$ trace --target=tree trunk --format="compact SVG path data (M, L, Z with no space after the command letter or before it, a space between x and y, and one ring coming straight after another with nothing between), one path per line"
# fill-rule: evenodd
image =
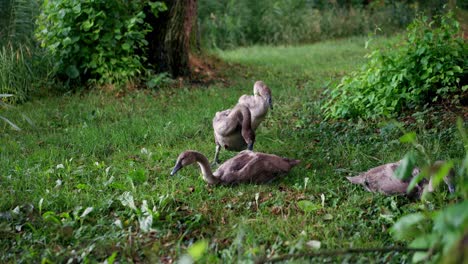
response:
M145 9L146 17L146 21L153 27L153 31L147 34L146 38L149 43L148 50L148 61L157 72L169 72L173 77L184 76L189 76L190 72L188 55L190 49L189 45L192 28L196 20L197 8L196 0L166 0L165 2L169 10L159 13L158 17L154 16L149 9Z

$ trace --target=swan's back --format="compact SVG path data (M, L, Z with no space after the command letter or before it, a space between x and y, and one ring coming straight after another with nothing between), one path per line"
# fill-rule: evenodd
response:
M252 116L252 128L255 130L265 118L267 114L270 107L273 108L272 104L271 91L267 85L262 81L257 81L254 85L254 95L242 95L238 101L238 105L243 105L247 107L250 111Z
M229 123L228 117L232 110L231 109L227 109L216 113L212 123L213 125L214 131L220 134L223 134L228 133L228 125L229 127L228 121Z
M249 109L242 105L237 105L232 109L228 109L217 113L213 119L213 125L215 141L218 145L229 150L244 150L248 144L255 142L255 133L251 127L251 117Z
M400 164L400 162L395 162L382 165L371 169L357 176L353 177L346 177L351 183L363 185L365 189L371 192L379 192L387 195L400 194L405 194L409 185L409 181L403 181L395 177L394 174L396 170ZM413 177L419 174L419 169L415 168L412 173Z
M259 97L248 95L243 95L239 98L238 103L238 105L242 105L247 107L250 111L252 116L252 128L255 129L259 126L261 122L265 119L268 112L270 106L267 101L266 101Z
M274 155L249 151L248 150L240 153L236 156L223 163L214 174L221 182L226 184L245 183L266 183L272 181L279 175L288 173L293 166L297 165L300 161L281 157Z

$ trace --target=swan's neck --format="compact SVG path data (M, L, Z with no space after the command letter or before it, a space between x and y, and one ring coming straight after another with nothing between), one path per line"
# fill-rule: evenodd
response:
M239 108L241 115L242 113L242 128L245 129L249 128L250 130L251 124L251 114L248 108L246 107L241 107Z
M208 159L203 155L199 153L198 153L196 157L196 160L202 172L203 178L208 184L214 184L219 183L219 179L215 178L211 170Z

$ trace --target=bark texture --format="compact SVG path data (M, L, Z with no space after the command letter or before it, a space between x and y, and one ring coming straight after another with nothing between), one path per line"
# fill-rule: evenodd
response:
M193 26L196 20L197 10L197 4L196 0L166 0L165 2L168 8L165 12L160 12L156 18L149 9L145 9L146 17L146 21L153 27L153 31L148 34L146 38L149 43L148 58L150 64L154 67L157 72L169 72L173 77L184 76L190 76L189 62L190 38Z

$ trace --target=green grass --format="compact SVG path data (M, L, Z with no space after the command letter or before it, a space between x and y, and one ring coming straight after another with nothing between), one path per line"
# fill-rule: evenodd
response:
M396 245L387 229L402 215L424 209L436 210L451 200L445 192L438 193L428 202L411 201L402 197L389 197L368 193L346 181L345 176L352 175L383 163L399 160L410 148L397 140L404 134L391 122L323 122L320 110L322 88L337 82L345 74L358 67L364 60L364 38L354 38L302 46L243 48L218 54L228 64L223 70L229 81L228 85L215 84L205 87L164 89L156 92L136 91L120 98L104 93L93 92L86 94L38 99L1 113L24 129L20 132L12 131L7 124L0 123L0 262L37 262L48 259L52 262L112 260L112 255L121 262L167 262L181 258L192 243L205 239L209 245L202 262L252 261L259 257L311 251L305 242L319 240L323 249L358 247L379 247ZM197 166L187 167L171 178L169 173L179 153L188 149L195 149L213 158L215 148L211 124L215 112L232 107L240 95L252 93L252 87L255 80L264 80L272 90L275 108L258 129L255 150L303 160L287 177L266 185L250 185L210 187L203 182ZM406 129L416 131L420 142L434 159L459 159L465 154L454 123L446 120L450 113L427 112L418 114L404 120ZM386 260L401 262L408 258L406 254L392 253L337 257L323 261L378 262ZM309 200L318 207L313 212L303 212L297 204L302 200ZM146 202L153 219L150 231L142 229L139 221L148 220L148 211L141 208ZM34 128L20 118L21 112L34 121ZM222 151L220 158L225 160L237 153ZM377 46L396 39L377 39ZM129 193L133 198L135 209L128 205Z

